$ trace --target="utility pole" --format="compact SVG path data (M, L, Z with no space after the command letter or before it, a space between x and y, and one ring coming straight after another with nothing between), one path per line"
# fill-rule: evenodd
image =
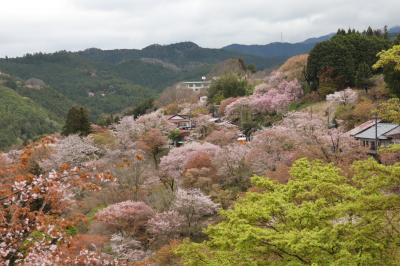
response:
M378 148L378 131L377 133L378 127L378 116L379 115L375 114L375 154L377 154Z

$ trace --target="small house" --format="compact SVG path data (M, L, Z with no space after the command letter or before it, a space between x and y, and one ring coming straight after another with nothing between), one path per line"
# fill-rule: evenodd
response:
M387 123L380 120L374 121L376 120L371 120L362 124L348 132L348 134L361 142L363 146L369 147L373 150L376 150L375 143L377 142L378 146L384 146L396 143L400 143L400 125L392 123Z
M177 128L186 130L191 128L194 127L194 124L190 116L189 115L185 115L178 114L174 115L169 118L168 117L168 121L176 125Z

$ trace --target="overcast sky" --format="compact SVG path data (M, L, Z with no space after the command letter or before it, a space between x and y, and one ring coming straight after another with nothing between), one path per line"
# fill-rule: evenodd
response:
M51 52L59 50L81 50L91 47L97 47L102 49L125 48L142 48L153 43L166 44L184 41L192 41L204 47L218 48L232 43L253 44L264 44L275 41L280 41L282 32L284 41L295 42L336 31L337 27L364 29L369 25L376 27L400 25L400 0L247 0L0 0L0 56L18 56L30 52Z

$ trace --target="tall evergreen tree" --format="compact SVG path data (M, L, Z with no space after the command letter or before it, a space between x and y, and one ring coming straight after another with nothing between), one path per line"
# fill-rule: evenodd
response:
M371 27L369 26L366 32L366 35L369 36L373 36L374 34L374 33Z
M396 45L400 45L400 35L399 33L394 41L395 46Z
M360 63L357 69L355 79L355 85L359 87L365 87L369 85L369 79L372 75L371 69L369 65L367 63L363 62L361 63Z
M90 124L88 116L88 112L85 108L81 107L72 107L69 111L67 115L66 122L62 133L63 135L78 134L86 136L90 133Z
M388 40L389 38L388 28L386 24L384 27L383 33L383 37Z

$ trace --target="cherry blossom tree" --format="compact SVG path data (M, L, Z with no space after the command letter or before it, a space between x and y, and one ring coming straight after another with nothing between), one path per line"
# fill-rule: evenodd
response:
M166 116L164 116L160 110L144 115L138 117L135 121L137 125L138 134L141 135L153 128L156 128L160 130L162 134L166 136L171 130L175 128L175 125L168 121Z
M232 144L224 147L217 153L213 162L215 166L218 170L218 174L225 178L221 178L224 186L233 186L238 187L242 190L244 190L248 187L249 183L249 178L251 174L246 158L249 149L248 145L237 143L239 144Z
M297 158L301 156L306 156L310 158L321 159L330 162L337 162L349 164L355 160L364 158L366 154L365 150L351 137L347 135L340 129L332 129L328 128L326 119L320 115L306 112L292 112L287 114L283 120L273 127L263 130L257 134L251 144L252 148L248 160L252 162L253 169L259 174L266 174L263 171L275 169L277 165L281 163L288 166Z
M210 143L221 146L225 146L235 142L239 136L240 132L237 127L232 127L230 128L224 127L221 128L213 131L209 134L205 140Z
M85 162L99 158L104 152L95 146L92 140L88 137L82 137L78 135L69 135L69 136L61 140L54 145L55 152L49 161L45 161L42 165L47 169L57 167L64 163L68 163L72 165L80 165Z
M41 257L41 251L45 252L59 246L68 245L70 239L65 236L65 231L67 226L72 225L81 220L80 216L68 215L71 205L75 203L77 194L84 190L96 190L101 189L101 183L112 181L112 177L99 173L92 175L81 171L77 168L70 169L65 167L59 172L53 171L46 175L34 176L30 175L20 176L13 182L9 189L1 190L0 195L0 255L2 259L10 264L21 263L26 259L33 262L35 257ZM60 260L69 258L64 256L60 259L60 255L54 250L55 253L48 258L56 259L56 254ZM56 218L64 214L65 218L58 220ZM28 252L23 253L21 247L25 247ZM38 239L33 236L35 235L43 236ZM42 265L46 265L46 259ZM76 254L71 256L75 258Z
M156 128L151 128L146 134L141 137L137 143L137 148L142 150L149 154L152 157L156 170L158 167L159 154L164 150L164 147L167 143L167 138L162 134L160 130Z
M120 120L114 127L116 134L122 148L125 149L133 148L136 131L136 125L133 116L126 116L120 119Z
M112 172L117 178L117 182L119 185L119 189L122 191L126 190L133 194L133 198L136 202L139 198L139 194L142 187L151 174L151 167L146 161L142 152L138 151L133 151L129 157L119 161L117 166L112 168Z
M110 246L113 253L116 258L118 258L118 261L123 262L123 264L131 264L138 261L142 260L146 257L150 255L150 251L146 251L142 243L134 238L120 234L112 234L110 241Z
M143 229L146 223L154 214L153 209L143 202L124 201L119 203L113 204L103 209L96 214L96 219L102 222L107 225L111 228L116 229L120 233L129 235Z
M169 211L158 213L148 221L147 226L147 230L153 235L155 239L160 239L158 238L163 237L168 240L174 237L177 237L180 232L182 232L182 227L185 223L185 218L179 213L175 210L171 210L173 211Z
M247 97L242 97L237 99L225 107L225 114L230 120L237 118L244 108L248 108L254 113L258 114L273 113L281 113L286 111L290 103L299 99L303 94L301 84L295 79L291 81L287 81L282 73L278 72L274 72L266 79L266 83L260 84L257 86L253 94Z
M176 183L181 177L184 172L186 164L192 153L201 152L207 153L212 159L221 147L208 143L204 143L192 142L180 147L172 149L167 155L162 157L161 160L160 165L161 181L168 185L173 191L176 186Z
M215 123L211 121L210 121L212 117L209 115L201 115L197 117L194 120L196 127L192 130L191 135L196 137L198 139L203 139L212 132L215 127Z
M140 116L136 120L131 116L123 117L118 124L114 125L116 134L120 140L121 144L127 148L131 148L134 142L146 134L149 130L154 129L159 129L163 136L167 136L170 131L176 127L167 120L165 116L159 110L154 112Z
M250 144L250 149L246 157L246 159L250 166L253 172L260 175L265 174L267 170L275 170L279 164L290 165L292 161L296 158L297 151L301 149L301 141L294 132L285 127L277 126L272 128L263 130L256 133Z
M192 189L186 190L179 188L176 192L175 199L171 208L176 211L183 216L185 220L185 224L188 230L188 234L192 235L194 228L200 224L201 218L209 216L215 214L219 208L219 205L215 203L211 200L209 196L204 195L199 189Z
M326 97L326 101L335 102L345 104L351 104L355 103L358 99L358 93L350 88L346 88L346 89L341 91L337 91L332 94L328 94Z

